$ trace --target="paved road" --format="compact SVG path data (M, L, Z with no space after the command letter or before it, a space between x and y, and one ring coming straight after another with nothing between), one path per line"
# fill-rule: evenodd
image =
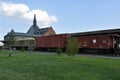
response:
M90 57L103 58L109 58L116 59L120 59L120 57L116 56L109 56L99 55L95 54L97 55L93 54L91 55L89 54L76 54L79 56L83 56Z
M109 58L116 59L120 59L120 55L119 57L115 56L107 56L94 54L90 54L86 53L88 54L81 53L76 55L77 56L84 56L89 57L102 58ZM54 52L48 52L36 51L32 51L34 52L42 54L48 54L52 55L53 54L57 54ZM66 54L64 53L63 53L61 54Z

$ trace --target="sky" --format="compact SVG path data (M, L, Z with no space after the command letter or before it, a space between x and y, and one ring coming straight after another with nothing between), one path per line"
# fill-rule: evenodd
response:
M36 14L37 20L37 25L41 28L52 26L55 31L57 34L66 33L73 33L90 31L103 30L109 29L113 29L120 28L120 0L0 0L0 40L3 40L5 35L12 29L14 29L15 32L21 32L26 33L30 27L33 23L33 18L35 13Z

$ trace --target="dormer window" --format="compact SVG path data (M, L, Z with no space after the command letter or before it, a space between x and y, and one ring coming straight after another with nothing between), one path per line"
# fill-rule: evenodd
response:
M39 34L39 32L35 33L38 34Z
M43 32L40 32L40 34L43 34Z

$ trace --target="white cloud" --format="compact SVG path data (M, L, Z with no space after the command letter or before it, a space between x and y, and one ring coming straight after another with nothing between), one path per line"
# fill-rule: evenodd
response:
M28 12L26 11L30 11L29 10L28 6L27 6L23 4L14 4L10 2L8 3L4 2L0 2L0 12L5 15L8 16L14 16L18 14L19 16L19 14L23 14L23 15Z
M35 13L37 17L37 21L44 24L44 25L48 25L54 22L57 22L57 18L54 16L49 16L47 12L42 10L37 9L35 10L30 11L25 14L24 14L23 18L31 20L33 20L33 16Z
M42 24L42 25L46 26L52 23L57 22L57 17L56 16L52 16L48 15L49 14L45 11L38 9L34 10L30 10L28 6L24 4L17 4L10 2L6 3L8 2L0 2L0 14L4 15L5 16L15 17L28 20L29 22L29 20L33 20L33 15L36 14L38 23Z

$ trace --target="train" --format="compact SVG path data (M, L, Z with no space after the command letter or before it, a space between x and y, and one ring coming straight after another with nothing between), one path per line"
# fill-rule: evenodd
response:
M66 47L68 39L71 38L73 38L77 40L79 44L80 42L81 44L81 45L79 49L79 51L83 52L84 51L91 50L95 50L101 53L105 53L109 52L114 53L115 51L119 51L120 49L120 39L119 35L115 34L109 34L99 35L101 34L97 35L93 35L79 36L74 36L71 34L62 34L58 35L52 35L48 36L36 37L36 49L39 50L44 50L53 49L57 49L59 47L64 51Z
M77 40L79 44L80 42L81 44L81 46L79 48L79 52L91 51L95 51L99 53L103 53L114 54L120 54L120 29L113 29L109 30L104 30L98 31L84 32L78 33L62 34L55 35L45 36L37 37L35 38L36 44L36 49L39 50L57 49L59 46L64 52L66 47L67 43L67 42L69 38L73 38Z
M64 34L60 34L45 36L40 36L34 37L34 40L30 41L31 40L27 41L28 40L24 41L26 44L26 49L31 50L45 50L43 51L51 50L55 50L59 47L64 51L65 51L67 43L68 43L69 38L73 38L77 40L77 41L82 44L81 45L79 49L80 52L83 52L88 50L89 51L93 51L93 50L98 52L101 53L107 53L107 52L111 54L117 53L118 55L120 51L120 29L111 29L113 30L108 30L94 31L88 32L74 33ZM21 42L17 42L15 46L13 47L19 48L17 47L21 48L20 47Z

